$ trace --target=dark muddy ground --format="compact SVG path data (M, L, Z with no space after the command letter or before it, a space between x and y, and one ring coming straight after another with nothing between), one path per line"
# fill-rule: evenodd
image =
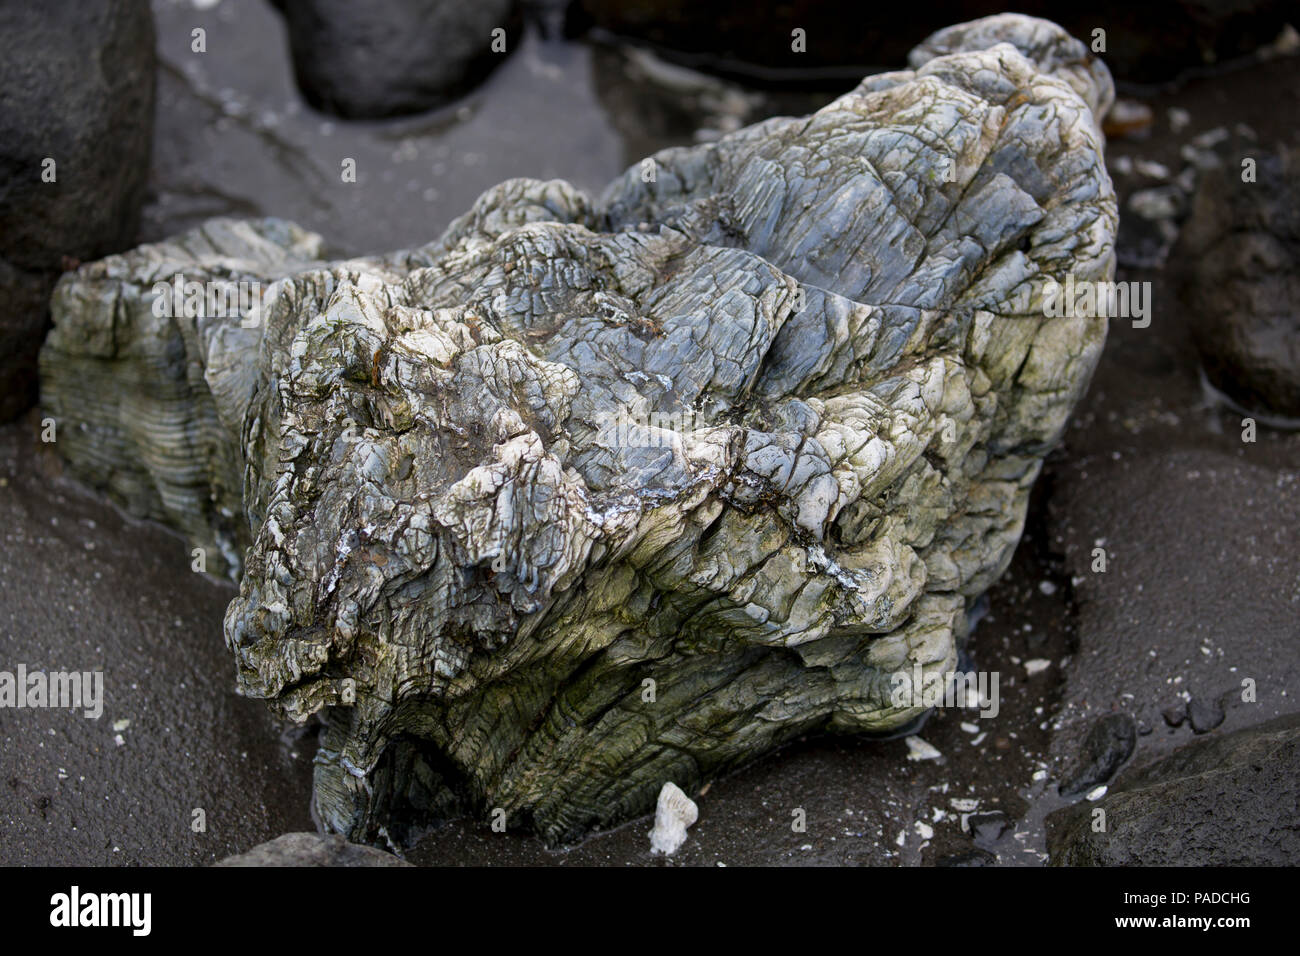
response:
M1046 860L1043 817L1066 802L1055 790L1095 717L1120 710L1137 719L1141 733L1130 767L1147 762L1193 736L1187 722L1174 729L1160 715L1194 698L1223 702L1225 730L1300 710L1300 435L1260 429L1257 443L1242 443L1240 417L1207 404L1182 316L1161 268L1123 268L1118 278L1152 282L1154 311L1149 329L1116 320L1092 388L1036 491L1027 534L968 646L972 667L1001 674L999 714L982 720L974 710L937 710L919 733L941 756L912 762L904 740L822 739L799 743L707 788L687 843L670 862L649 856L648 818L558 852L525 835L492 833L487 820L460 820L429 833L407 855L420 864L696 864L1042 865ZM273 722L259 702L238 698L220 625L230 586L191 572L184 542L161 528L127 519L99 496L64 478L34 414L0 433L0 658L46 669L106 670L107 706L99 721L60 711L0 710L0 864L178 864L210 862L291 830L309 829L311 739ZM312 113L293 89L281 22L267 4L222 4L210 10L156 0L161 65L154 168L142 239L160 239L212 215L279 215L321 232L336 253L374 252L428 241L487 187L510 175L561 176L592 190L650 150L694 140L697 130L815 108L839 91L776 97L709 84L686 92L645 78L619 49L530 38L485 84L449 109L412 119L351 124ZM1298 142L1300 58L1233 67L1165 91L1135 91L1155 117L1144 137L1112 141L1109 163L1152 159L1180 172L1179 148L1201 131L1245 123L1263 143ZM1115 171L1122 197L1160 181ZM189 29L208 28L209 55L189 53ZM339 162L357 159L358 183L339 182ZM990 814L972 837L961 822L971 812ZM1239 701L1243 677L1258 684L1257 703ZM1093 548L1105 547L1107 572L1092 572ZM1186 109L1190 121L1175 131L1169 108ZM1136 262L1146 236L1125 232ZM206 833L192 831L195 808L206 811Z

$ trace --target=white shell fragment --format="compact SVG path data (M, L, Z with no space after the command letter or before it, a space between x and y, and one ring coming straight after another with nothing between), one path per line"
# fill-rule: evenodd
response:
M656 810L654 827L650 833L652 852L673 855L686 840L687 829L698 820L698 806L673 782L665 782L659 794Z
M941 752L918 736L910 736L904 738L909 750L908 759L914 761L936 760L942 757Z

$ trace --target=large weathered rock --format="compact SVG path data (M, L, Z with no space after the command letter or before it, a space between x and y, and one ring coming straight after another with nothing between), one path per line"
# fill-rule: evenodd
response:
M441 104L470 87L504 57L492 49L494 29L506 30L509 40L518 40L519 17L516 0L373 0L361 5L349 0L283 0L297 82L311 104L347 118L381 117L426 110Z
M36 395L36 358L48 321L47 302L53 285L68 259L93 260L134 242L149 164L154 104L154 35L148 0L109 0L94 4L51 0L40 3L0 3L0 421L8 420L30 406Z
M276 284L253 330L234 317L151 319L139 291L210 237L192 235L84 270L62 287L44 366L46 395L70 432L80 418L104 419L99 392L71 381L109 372L130 402L167 381L171 434L201 431L207 444L171 454L151 428L119 428L100 468L178 484L229 502L231 468L242 462L244 511L253 542L225 626L243 690L297 720L322 711L327 722L316 771L316 806L326 825L355 839L402 838L405 826L469 803L558 841L646 810L669 779L691 792L709 778L804 732L892 730L923 711L895 694L894 675L951 670L969 606L1006 567L1022 529L1029 489L1092 372L1105 336L1104 320L1043 317L1044 282L1110 278L1117 211L1090 105L1110 95L1105 71L1078 70L1083 48L1043 22L1012 16L943 41L946 53L907 71L874 76L809 118L771 120L703 147L666 151L630 170L596 202L559 181L512 180L488 192L436 242L412 252L300 271ZM251 266L200 253L186 259L186 277L270 274L312 244L283 223L210 224L208 233L239 232ZM85 445L62 444L78 468L93 454ZM99 373L78 357L95 341Z
M1293 866L1300 861L1300 832L1295 828L1300 798L1300 715L1288 716L1241 731L1197 741L1126 777L1098 804L1085 804L1057 812L1049 818L1049 849L1054 864L1073 865L1216 866ZM1105 810L1105 831L1092 829L1095 808Z
M1227 153L1224 164L1203 174L1190 217L1181 234L1172 261L1177 284L1209 382L1247 411L1300 421L1300 186L1300 154L1284 148L1275 154L1240 148ZM1256 164L1253 181L1243 181L1242 162L1248 155Z

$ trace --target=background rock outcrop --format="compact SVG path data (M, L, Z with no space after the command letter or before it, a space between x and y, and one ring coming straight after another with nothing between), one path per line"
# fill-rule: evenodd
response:
M1045 283L1110 279L1117 210L1091 105L1108 96L1105 72L1075 69L1084 48L1042 21L1010 16L950 38L939 57L872 78L810 117L773 119L702 147L667 150L632 168L596 200L559 181L512 180L488 192L434 244L383 258L314 266L316 238L278 222L218 224L86 269L60 286L43 387L66 430L125 416L75 380L90 374L83 341L147 425L118 429L98 460L77 444L60 445L78 470L127 475L227 503L237 468L251 546L225 626L243 690L298 721L320 712L327 723L316 765L316 807L327 827L356 839L401 841L407 826L469 804L559 841L649 809L666 779L691 792L711 777L809 731L889 731L921 714L922 705L897 699L895 675L952 669L970 605L1004 570L1022 530L1030 486L1088 382L1106 334L1104 319L1044 317ZM172 314L160 322L142 293L176 264L200 282L282 273L257 316ZM190 535L239 540L220 505ZM158 439L202 435L171 460ZM170 381L166 406L138 403Z
M505 31L507 52L511 41L517 41L521 21L516 0L373 0L362 5L346 0L279 0L287 23L295 74L302 93L315 107L349 118L373 118L423 111L442 104L468 89L506 55L492 49L494 29Z
M0 4L0 422L12 418L33 404L37 389L36 357L48 323L48 297L60 272L82 260L96 259L135 242L151 152L155 80L154 30L148 0L108 0L93 4L53 0L40 3Z
M847 0L782 0L766 7L760 17L744 0L582 0L574 6L574 26L594 24L616 35L649 42L720 71L766 81L794 81L901 62L911 46L947 24L1000 13L1008 5L994 0L970 0L921 6L858 3ZM1295 12L1282 0L1164 0L1138 5L1110 1L1073 9L1047 0L1022 0L1014 6L1019 13L1056 19L1071 34L1091 42L1094 28L1106 30L1106 51L1100 58L1119 79L1140 82L1166 81L1204 65L1244 55L1273 40ZM802 53L792 49L791 30L803 29L806 40Z
M1300 157L1293 148L1267 153L1239 143L1220 166L1206 171L1197 191L1190 216L1172 258L1175 279L1209 383L1248 412L1290 420L1300 426L1300 189L1295 185L1300 174ZM1243 178L1245 159L1256 165L1249 181Z
M1229 734L1212 736L1187 745L1148 766L1125 776L1098 804L1086 804L1056 812L1049 820L1049 847L1054 865L1222 866L1294 866L1300 858L1300 834L1295 826L1300 795L1300 716L1292 715ZM1094 807L1105 810L1105 831L1092 829Z

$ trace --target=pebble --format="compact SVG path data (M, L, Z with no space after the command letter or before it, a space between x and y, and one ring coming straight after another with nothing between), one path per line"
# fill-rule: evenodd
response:
M1193 697L1186 707L1187 716L1194 733L1199 734L1207 733L1222 724L1226 716L1224 710L1217 700L1205 700L1201 698Z
M1167 220L1175 218L1180 214L1185 204L1185 198L1182 191L1172 186L1160 186L1134 192L1129 198L1127 205L1132 212L1144 219L1152 221Z
M1145 177L1164 181L1169 179L1171 175L1170 169L1162 163L1143 159L1138 159L1135 163L1135 168L1139 174Z
M1148 131L1153 119L1153 112L1146 105L1131 99L1117 99L1103 121L1103 128L1107 136L1125 136L1137 133L1144 133Z

